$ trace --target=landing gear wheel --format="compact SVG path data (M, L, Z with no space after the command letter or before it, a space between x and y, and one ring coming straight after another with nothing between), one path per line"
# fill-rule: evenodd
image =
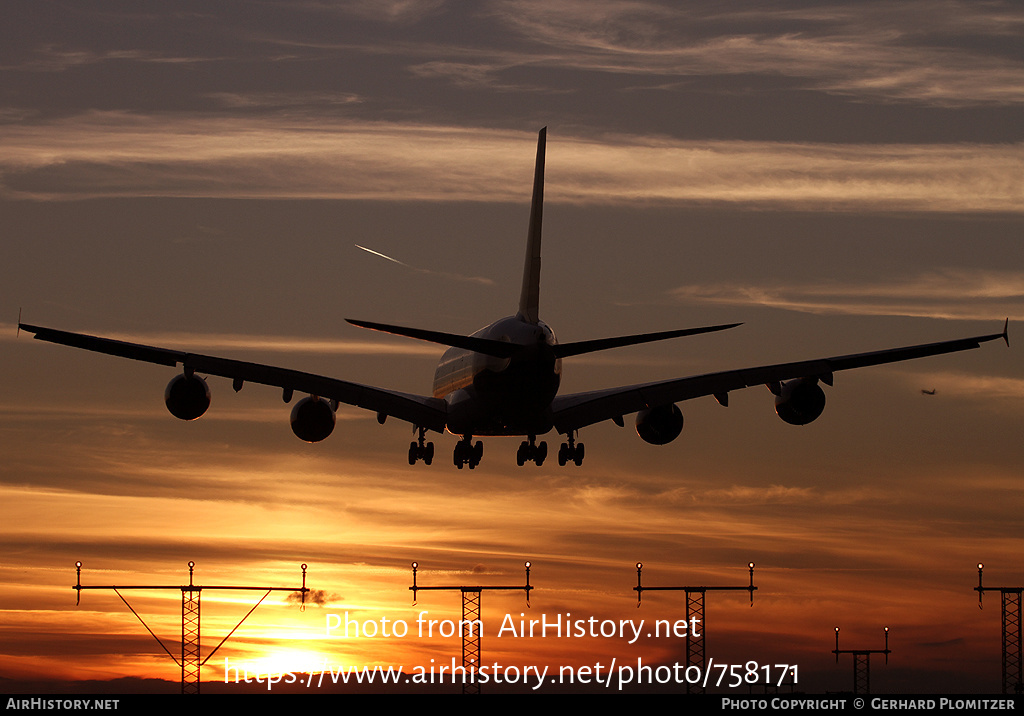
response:
M431 464L434 452L434 447L432 442L426 444L425 439L426 428L417 428L419 435L418 441L414 441L410 443L408 458L410 465L415 465L416 461L423 460L427 466Z
M558 453L558 461L560 466L564 466L571 461L577 466L581 466L584 458L585 451L583 443L576 443L572 434L567 435L568 442L561 444Z
M528 448L528 443L524 440L519 447L517 451L516 459L518 467L522 467L526 461L526 455Z
M541 466L546 458L547 454L547 443L542 441L539 445L535 443L536 435L528 435L529 439L521 443L517 451L516 460L519 467L523 466L526 462L530 461L534 462L537 466Z
M468 465L469 469L473 469L480 463L483 453L483 445L482 441L477 441L474 445L472 442L472 436L467 435L456 444L453 456L453 461L456 467L460 469L465 465Z

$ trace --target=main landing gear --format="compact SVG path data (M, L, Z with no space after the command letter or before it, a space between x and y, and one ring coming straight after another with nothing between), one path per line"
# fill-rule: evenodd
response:
M426 428L417 427L418 433L418 440L410 443L408 459L410 465L415 465L417 461L422 459L426 465L430 465L434 454L434 443L425 441Z
M547 443L542 441L539 445L535 444L536 435L529 435L529 440L522 442L517 451L517 462L518 466L522 466L528 461L533 461L538 466L542 465L547 455Z
M558 452L558 462L560 466L564 466L570 461L574 463L578 466L582 464L585 452L584 443L575 443L574 433L567 433L567 443L562 443Z
M483 441L473 442L473 435L465 434L455 445L453 456L453 463L459 470L466 466L470 469L474 469L480 464L483 453ZM531 434L527 440L522 441L517 451L516 460L520 467L531 461L538 466L542 466L548 455L548 447L545 441L537 443L536 436ZM422 460L425 464L431 465L434 455L434 444L425 440L426 428L416 427L418 439L410 443L408 455L409 464L413 465ZM571 462L578 466L582 465L584 457L584 444L576 442L575 431L566 434L567 442L562 443L558 451L558 463L562 467Z
M454 451L453 460L454 464L458 469L462 469L464 465L468 465L469 469L473 469L480 463L483 452L483 445L482 441L477 441L474 445L472 442L472 435L465 435L456 445Z

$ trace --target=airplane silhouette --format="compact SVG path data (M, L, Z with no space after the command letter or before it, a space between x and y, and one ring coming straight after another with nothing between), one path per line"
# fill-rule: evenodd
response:
M558 396L562 359L600 350L728 329L741 324L736 323L559 344L550 328L539 317L541 246L546 128L539 133L525 263L518 311L468 336L348 319L353 325L449 346L436 368L432 396L410 394L272 366L143 345L20 323L19 327L43 341L183 369L165 388L165 402L171 414L183 420L195 420L210 407L210 388L198 373L230 378L237 393L246 381L281 388L287 404L295 392L309 395L296 403L290 415L294 435L309 443L326 439L334 429L339 402L376 412L380 424L389 416L412 423L419 437L409 445L409 464L433 462L434 444L425 440L427 431L459 435L453 454L454 466L474 468L480 463L484 444L473 436L524 436L517 452L517 464L544 464L548 443L535 440L553 429L566 438L558 450L559 465L584 462L584 444L576 441L579 429L608 419L623 427L623 416L636 413L636 431L645 442L658 445L670 443L682 432L683 416L675 403L709 395L727 407L729 392L764 383L775 396L776 414L788 424L803 425L814 421L824 410L825 396L819 382L832 386L834 372L977 348L981 343L1001 338L1008 343L1008 318L1001 333L864 353L735 370Z

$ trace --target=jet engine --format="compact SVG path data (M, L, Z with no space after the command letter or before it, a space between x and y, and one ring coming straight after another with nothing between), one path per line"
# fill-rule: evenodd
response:
M168 384L165 390L165 403L171 414L182 420L190 421L198 418L204 414L211 404L211 392L205 380L199 376L182 374L175 377Z
M327 438L333 431L336 421L336 416L334 410L329 402L314 396L310 396L296 403L291 413L291 426L295 435L303 441L311 443L319 442Z
M824 392L819 385L817 378L800 378L782 384L781 389L775 400L777 414L784 421L793 425L804 425L810 423L820 416L824 409L826 400Z
M682 413L674 403L663 406L642 410L637 414L636 423L636 430L639 436L649 444L662 445L667 444L679 436L683 427L684 419Z

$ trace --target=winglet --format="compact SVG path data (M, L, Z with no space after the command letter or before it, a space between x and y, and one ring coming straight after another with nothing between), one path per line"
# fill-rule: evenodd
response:
M1009 347L1008 334L1008 316L1004 323L1004 329L1001 336L1008 347Z
M539 295L541 260L541 238L546 138L546 126L539 131L532 200L528 234L528 239L518 316L522 319L532 323L539 321Z

